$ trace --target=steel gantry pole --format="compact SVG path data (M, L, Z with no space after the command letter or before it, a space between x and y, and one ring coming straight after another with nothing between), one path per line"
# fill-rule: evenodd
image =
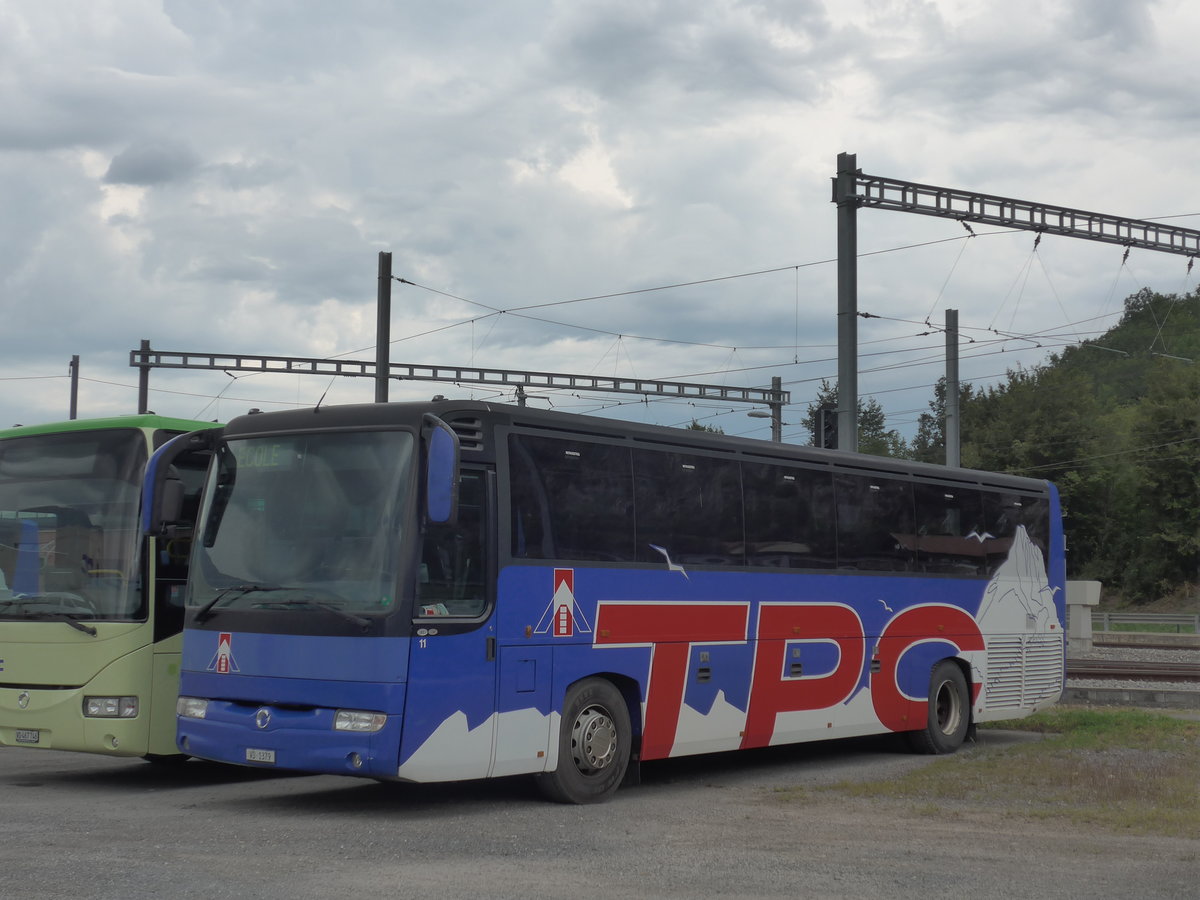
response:
M69 365L70 387L69 410L69 419L74 421L77 417L78 409L79 373L79 355L73 355Z
M837 235L838 261L838 380L837 389L838 411L838 450L856 451L858 447L857 422L858 389L857 374L857 210L860 203L856 193L857 171L855 154L840 153L837 158L837 174L834 184L834 200L837 205L838 224Z
M856 216L858 208L881 209L1022 230L1113 244L1185 256L1192 260L1200 255L1200 231L1155 221L1132 219L1120 216L866 174L857 168L855 154L841 153L837 157L837 173L833 181L833 200L838 206L838 449L857 450L857 249ZM948 385L946 401L947 417L946 429L948 465L957 465L957 435L952 450L951 431L958 428L958 391ZM948 346L950 323L948 310L947 329Z
M140 343L140 357L136 363L131 357L131 366L139 368L138 407L138 414L143 415L148 412L149 374L151 366L148 364L147 357L150 351L150 340L143 339Z
M950 467L959 467L961 463L959 362L959 344L958 310L948 308L945 312L946 346L946 381L944 439L945 443L946 465Z
M389 396L390 340L392 262L392 253L380 251L379 255L378 270L375 396L375 403L387 403Z

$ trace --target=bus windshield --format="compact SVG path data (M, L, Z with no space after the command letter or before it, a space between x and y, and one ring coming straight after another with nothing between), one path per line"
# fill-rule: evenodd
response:
M144 436L136 429L35 435L0 441L0 619L66 618L74 620L144 618L146 614L140 584L138 555L140 478L147 456Z
M323 611L357 620L363 613L388 613L394 609L400 542L400 516L406 505L414 447L412 433L387 430L383 432L285 435L232 439L222 446L210 474L193 557L189 603L200 621L225 609L279 610L301 614Z

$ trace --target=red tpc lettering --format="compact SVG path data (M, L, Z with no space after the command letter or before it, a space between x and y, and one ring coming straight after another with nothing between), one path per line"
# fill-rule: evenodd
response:
M897 615L886 626L877 646L878 672L871 675L871 695L875 713L884 726L894 731L909 731L924 728L928 720L928 697L911 699L900 691L898 671L901 658L911 648L921 643L938 641L952 644L959 652L983 650L985 645L977 622L961 609L947 606L929 605L912 608ZM972 685L972 700L978 695L980 685ZM928 672L922 690L928 691Z
M647 684L641 756L646 760L668 757L674 744L683 697L691 646L695 644L745 642L748 634L748 604L680 603L599 603L597 610L595 645L651 646L650 678Z
M777 713L824 709L842 703L851 696L861 676L865 653L862 623L857 614L848 606L819 604L781 605L764 603L760 607L753 677L742 749L769 745L775 730ZM785 655L788 644L807 641L833 641L840 651L838 663L830 674L812 678L784 676Z

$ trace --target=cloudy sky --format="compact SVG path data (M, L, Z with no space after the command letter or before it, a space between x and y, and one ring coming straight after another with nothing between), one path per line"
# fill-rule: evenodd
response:
M159 350L373 359L378 253L394 255L393 361L763 386L778 375L792 394L784 436L807 440L798 423L822 378L836 378L836 210L829 197L838 152L853 152L865 173L1200 228L1200 188L1194 169L1200 118L1193 69L1200 5L1182 0L552 0L403 2L364 0L0 0L0 425L67 418L70 357L80 356L80 416L135 413L138 381L128 357L144 338ZM859 309L879 317L860 321L860 386L907 435L943 369L941 325L948 307L960 310L964 378L982 384L1114 325L1125 297L1143 287L1174 294L1197 287L1184 258L1083 241L977 227L972 239L959 222L868 209L859 214ZM374 385L366 379L154 370L149 405L159 413L224 420L249 409L372 400ZM769 424L735 404L664 402L557 392L531 402L670 425L698 419L731 433L767 437ZM483 386L411 382L391 387L392 399L450 396L513 399Z

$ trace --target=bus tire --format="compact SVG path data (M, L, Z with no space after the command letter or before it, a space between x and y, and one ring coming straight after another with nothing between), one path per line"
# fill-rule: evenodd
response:
M589 678L575 684L567 691L561 718L557 767L555 771L537 776L538 786L549 799L563 803L583 804L603 801L609 798L622 782L629 764L631 751L631 729L629 712L623 696L612 683L600 678Z
M910 745L918 752L929 754L946 754L955 752L963 743L971 723L969 694L966 679L960 667L951 660L942 660L932 669L928 701L928 719L926 728L908 733Z

